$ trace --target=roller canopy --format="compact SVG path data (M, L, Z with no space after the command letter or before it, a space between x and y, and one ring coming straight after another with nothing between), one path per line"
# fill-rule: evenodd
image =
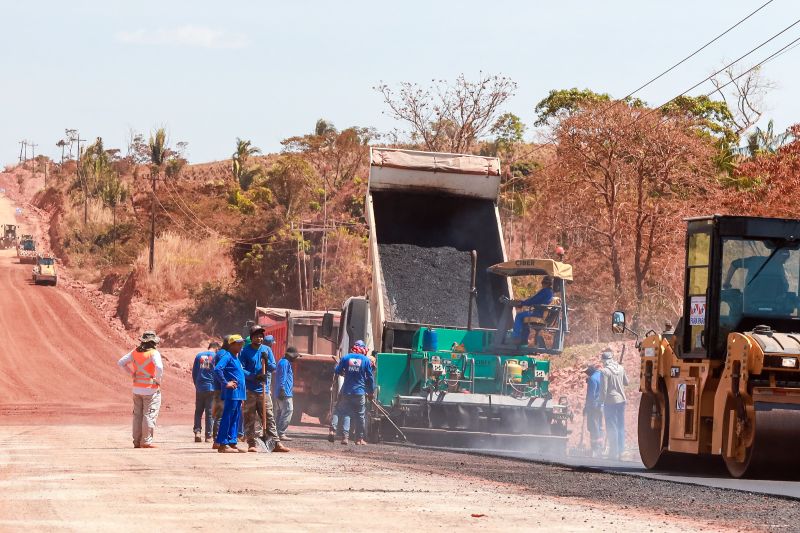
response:
M572 265L548 259L517 259L494 265L488 268L488 271L495 274L508 277L536 275L541 276L550 276L568 281L572 281Z

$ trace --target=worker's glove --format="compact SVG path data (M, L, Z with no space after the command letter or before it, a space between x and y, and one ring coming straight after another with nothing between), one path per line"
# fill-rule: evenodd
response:
M265 374L259 374L254 377L255 381L262 383L266 382L267 378L267 375Z

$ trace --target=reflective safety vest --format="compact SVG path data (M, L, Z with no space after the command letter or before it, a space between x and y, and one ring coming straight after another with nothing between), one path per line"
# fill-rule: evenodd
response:
M159 385L155 379L156 367L153 358L153 353L156 351L151 349L143 352L136 350L132 352L132 359L134 367L133 384L134 387L158 389Z

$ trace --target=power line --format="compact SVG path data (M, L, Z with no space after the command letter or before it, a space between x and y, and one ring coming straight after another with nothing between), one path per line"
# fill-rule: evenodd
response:
M759 68L768 62L774 59L788 51L800 45L800 37L798 37L765 58L723 84L703 96L708 97L719 90L724 88L751 72ZM693 88L695 88L712 77L709 77L691 88L665 102L659 106L637 117L622 128L626 128L631 126L640 120L661 110L666 106ZM556 160L536 170L535 172L540 173L556 165L559 161ZM744 57L773 39L774 37L760 45L743 56ZM654 127L658 127L666 117L662 117ZM788 28L800 23L800 19L788 27ZM784 30L778 34L782 33L787 30ZM730 64L734 64L737 60Z
M709 46L749 19L754 15L773 2L775 0L769 0L709 41L670 67L626 95L620 100L626 100L641 90L645 88L672 71L704 50ZM528 157L534 154L549 144L553 144L552 140L538 146L532 151L527 154ZM601 116L613 107L614 103L612 102L601 110L597 116Z

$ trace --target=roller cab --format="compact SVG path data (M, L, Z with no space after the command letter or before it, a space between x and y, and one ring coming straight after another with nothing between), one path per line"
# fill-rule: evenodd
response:
M642 395L638 423L639 449L646 468L665 468L680 460L683 454L707 457L721 456L732 477L783 477L800 474L800 454L794 453L792 444L800 433L800 220L715 215L687 220L683 314L674 331L649 334L640 344L641 365L640 388ZM611 327L617 332L627 329L623 312L615 312Z

